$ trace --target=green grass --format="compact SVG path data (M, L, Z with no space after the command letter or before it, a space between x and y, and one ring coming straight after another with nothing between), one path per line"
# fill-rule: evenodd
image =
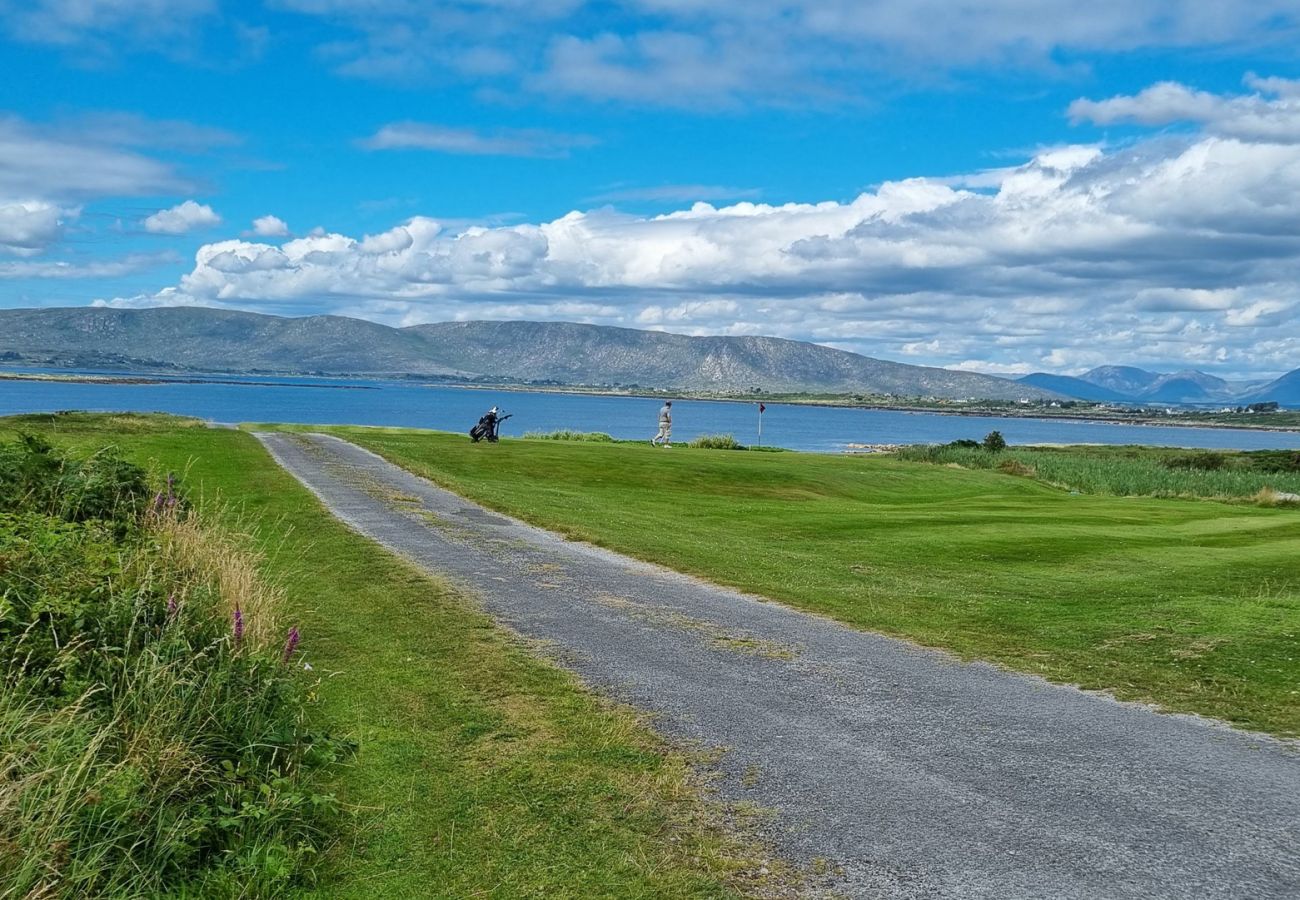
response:
M336 522L244 432L190 428L185 420L69 415L0 419L0 438L22 426L63 444L96 448L111 438L129 458L187 471L191 490L238 503L225 514L228 521L263 522L248 539L268 554L267 574L284 589L287 619L300 621L306 657L321 675L320 714L359 741L357 753L333 787L355 815L351 831L332 855L321 897L708 897L733 895L739 886L759 884L760 847L724 832L694 784L687 758L663 746L629 711L601 701L496 627L449 586L422 574Z
M980 469L1000 468L1036 478L1050 484L1087 493L1126 496L1184 497L1244 500L1262 496L1266 503L1270 492L1300 493L1300 454L1295 451L1188 451L1183 449L1122 446L1072 447L1014 447L995 454L979 448L919 445L905 448L898 454L901 459Z
M533 431L524 434L524 439L535 440L554 440L601 443L613 443L614 439L609 434L601 432L582 432L565 429L546 432Z
M562 533L872 629L1067 682L1280 734L1300 734L1300 512L1203 501L1079 495L1011 474L910 463L890 458L696 451L678 455L639 445L586 445L508 440L493 446L471 446L462 436L340 427L333 430L465 496Z

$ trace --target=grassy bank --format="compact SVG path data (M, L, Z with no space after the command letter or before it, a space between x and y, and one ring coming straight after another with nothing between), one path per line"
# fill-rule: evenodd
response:
M1300 451L1190 451L1185 449L1114 446L1062 447L1015 447L992 453L978 447L964 447L951 444L907 447L898 452L899 459L978 469L996 469L1037 479L1049 484L1090 494L1106 494L1122 497L1180 497L1267 502L1279 492L1300 494Z
M37 439L0 443L0 897L48 897L200 895L210 897L273 896L309 879L319 856L333 841L338 804L319 787L323 767L347 749L306 722L311 679L296 667L297 633L278 628L279 597L257 577L256 563L225 534L190 513L173 480L151 491L143 470L102 449L86 457L64 455Z
M133 417L61 416L0 420L0 430L38 429L56 443L86 447L114 440L130 458L187 470L192 492L238 502L226 515L249 529L249 543L267 552L266 575L281 586L287 611L300 623L307 660L320 675L319 713L358 741L355 755L331 786L352 816L342 842L330 856L319 894L330 897L723 897L771 882L773 876L759 876L759 850L716 826L716 813L700 800L686 757L665 747L626 710L604 703L496 627L447 585L429 578L340 525L245 433L186 427L186 421Z
M1300 734L1300 558L1300 515L1292 510L1202 501L1079 495L1007 473L923 465L887 458L693 451L676 455L649 447L520 440L475 448L456 435L359 428L333 430L433 480L495 508L565 534L873 629L1068 682L1281 734Z

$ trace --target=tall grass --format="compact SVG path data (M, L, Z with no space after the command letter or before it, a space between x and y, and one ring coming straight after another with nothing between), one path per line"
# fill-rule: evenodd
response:
M702 449L743 450L748 449L736 440L732 434L714 434L710 435L702 435L690 441L689 446L693 448Z
M980 447L949 445L919 445L904 448L897 453L900 459L972 468L999 469L1084 493L1126 496L1185 497L1277 502L1278 493L1300 493L1300 463L1293 470L1289 454L1276 452L1202 452L1189 454L1186 450L1128 447L1012 448L993 453Z
M614 439L610 434L599 432L582 432L566 429L560 429L547 432L537 431L531 431L524 434L524 439L537 440L548 440L605 443L613 443Z
M66 897L183 895L269 897L310 874L312 861L327 843L337 803L312 787L309 771L342 753L344 745L307 727L309 687L298 663L297 632L286 634L275 621L279 595L257 577L258 563L229 536L187 511L171 483L151 495L140 470L107 454L72 461L31 440L0 451L0 896ZM102 502L90 516L80 497L89 482ZM105 471L117 472L117 480L98 478Z

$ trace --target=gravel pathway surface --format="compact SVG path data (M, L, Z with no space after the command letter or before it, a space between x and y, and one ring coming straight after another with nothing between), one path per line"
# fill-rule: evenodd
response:
M780 851L798 863L843 871L832 887L847 896L899 898L1300 898L1300 755L1297 746L1187 717L1166 715L861 631L557 536L479 507L342 440L322 435L260 434L273 456L354 529L428 569L472 588L494 616L525 636L550 642L559 660L596 688L653 714L658 731L722 750L719 783L723 796L775 810L770 832Z

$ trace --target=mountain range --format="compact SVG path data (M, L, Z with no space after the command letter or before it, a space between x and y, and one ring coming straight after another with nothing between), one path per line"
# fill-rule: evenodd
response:
M439 379L603 387L638 387L689 391L850 393L958 399L1045 399L1059 396L1049 391L995 376L889 362L815 344L768 337L696 337L612 327L554 322L457 322L396 328L341 316L283 317L197 307L143 309L69 308L0 310L0 362L67 368L107 368L131 371L222 372L430 377Z
M1100 366L1076 377L1034 372L1017 380L1021 383L1081 400L1128 403L1212 404L1224 403L1235 404L1275 401L1284 406L1300 406L1300 368L1269 382L1231 382L1196 370L1162 373L1126 366Z
M1284 406L1300 406L1300 368L1270 382L1231 382L1195 370L1162 373L1126 366L1101 366L1076 377L1037 372L1017 379L891 362L810 343L760 336L697 337L613 327L556 322L453 322L397 328L342 316L283 317L198 307L127 310L82 307L0 310L0 363L84 369L95 368L143 372L202 372L393 376L414 376L441 380L726 392L752 391L862 394L984 400L1067 399L1124 403L1205 404L1275 401Z

